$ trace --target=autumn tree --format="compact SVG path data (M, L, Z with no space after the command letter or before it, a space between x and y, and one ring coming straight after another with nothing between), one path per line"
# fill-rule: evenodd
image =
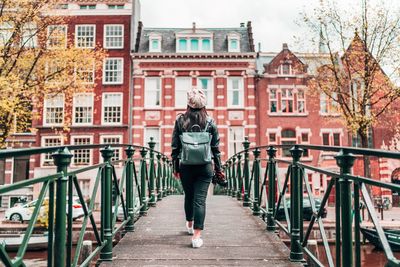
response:
M333 0L321 0L320 5L309 14L305 13L303 21L312 33L320 48L320 52L326 52L329 56L328 62L324 62L315 78L310 81L310 88L327 97L334 105L352 134L360 139L362 148L369 147L370 132L373 126L377 124L383 115L396 111L400 95L400 90L395 81L399 77L400 51L400 6L389 6L387 1L358 0L341 7ZM364 167L364 174L369 176L369 162L366 156Z
M101 66L101 61L105 53L100 49L83 49L75 46L72 41L74 37L68 35L65 27L61 25L66 23L68 18L57 15L57 8L59 4L57 0L42 0L38 1L26 0L0 0L0 148L5 147L6 140L12 132L30 131L33 116L38 116L34 111L40 109L44 98L56 98L61 92L66 98L71 98L73 93L81 91L88 91L93 90L93 84L88 83L88 79L94 79L93 65L97 71ZM68 119L63 127L68 127ZM69 104L72 101L64 101Z

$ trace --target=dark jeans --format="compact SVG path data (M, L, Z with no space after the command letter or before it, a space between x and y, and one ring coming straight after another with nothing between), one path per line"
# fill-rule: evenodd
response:
M185 193L185 201L184 205L186 217L186 221L194 221L194 229L203 230L206 210L206 199L209 186L212 179L213 172L211 163L204 165L180 165L180 173L182 185Z

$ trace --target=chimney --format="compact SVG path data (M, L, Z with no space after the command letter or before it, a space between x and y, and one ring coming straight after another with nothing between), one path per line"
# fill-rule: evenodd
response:
M258 42L258 52L261 52L261 42Z
M192 24L192 30L194 34L196 30L196 24L194 21Z
M243 22L241 22L240 25L241 29L243 27L245 27L245 23Z
M287 43L283 43L282 48L284 50L288 50L288 44Z

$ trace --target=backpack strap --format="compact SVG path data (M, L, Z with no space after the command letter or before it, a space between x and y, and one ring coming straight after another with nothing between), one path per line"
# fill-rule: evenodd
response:
M205 133L207 131L209 126L211 123L211 119L208 117L207 116L206 125L204 131Z

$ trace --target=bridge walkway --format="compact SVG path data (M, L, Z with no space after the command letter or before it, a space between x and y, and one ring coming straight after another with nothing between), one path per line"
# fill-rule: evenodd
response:
M104 263L100 266L272 266L277 267L302 266L298 263L289 262L289 250L276 235L265 230L265 224L260 218L253 216L250 209L242 207L242 204L235 199L227 196L209 196L207 202L207 211L205 229L202 234L204 242L203 248L195 249L191 248L190 237L185 230L185 220L183 208L183 196L170 196L158 202L156 208L149 209L147 216L140 218L135 225L135 232L127 233L113 249L114 257L112 262Z

